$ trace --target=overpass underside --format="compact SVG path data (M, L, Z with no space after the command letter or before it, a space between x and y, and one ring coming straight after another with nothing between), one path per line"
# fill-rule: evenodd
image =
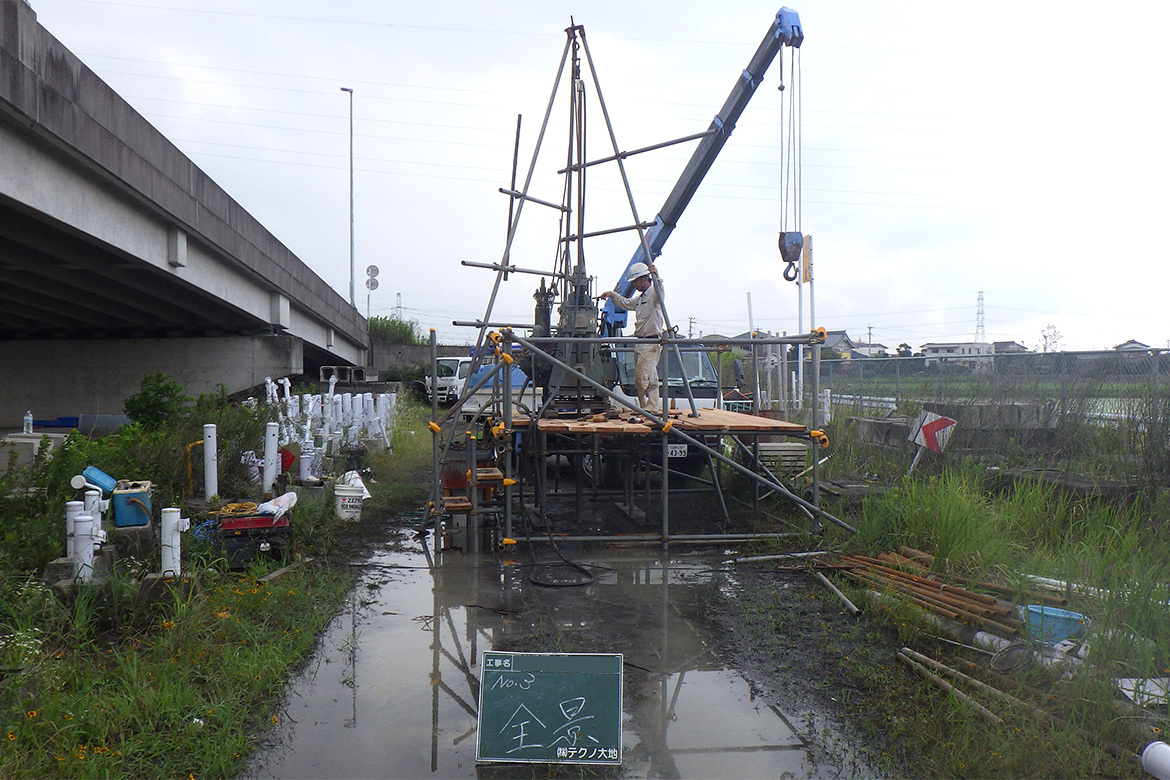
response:
M38 23L25 0L0 0L0 427L14 426L27 408L38 418L121 412L123 399L138 391L143 375L160 372L174 376L194 395L224 387L231 393L263 383L265 377L316 375L319 365L365 365L367 340L364 320L354 309Z

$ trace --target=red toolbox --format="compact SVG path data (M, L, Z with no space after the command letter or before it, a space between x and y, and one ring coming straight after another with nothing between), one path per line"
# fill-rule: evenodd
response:
M230 569L236 570L246 568L262 555L278 560L288 560L291 552L291 510L278 517L268 514L228 516L220 518L218 534Z

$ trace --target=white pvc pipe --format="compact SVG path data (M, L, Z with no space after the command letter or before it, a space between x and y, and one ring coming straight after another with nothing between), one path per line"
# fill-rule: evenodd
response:
M263 462L263 475L261 487L264 493L271 493L277 475L279 423L269 422L266 426L265 446Z
M204 424L203 429L203 456L205 481L204 490L204 497L206 501L210 501L212 497L218 494L218 459L217 426L213 424Z
M84 512L84 503L81 501L67 501L65 507L66 540L65 553L66 557L70 559L74 559L76 546L75 541L75 524L76 518Z
M299 479L306 482L312 478L312 465L314 457L315 449L312 439L307 438L302 440L300 448L299 467Z
M353 407L353 397L351 393L345 393L341 395L341 401L342 421L343 425L352 425L354 416Z
M181 532L190 529L190 518L180 518L180 508L163 508L161 512L161 562L160 571L164 576L177 577L181 576Z
M82 582L92 581L93 573L94 547L92 534L94 525L94 517L83 513L74 519L76 555L73 560L73 578Z

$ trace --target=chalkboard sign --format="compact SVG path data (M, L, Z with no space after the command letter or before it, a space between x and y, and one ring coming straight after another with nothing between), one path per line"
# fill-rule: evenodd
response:
M620 765L621 761L622 654L568 654L512 653L489 651L483 654L476 750L477 761L562 763Z

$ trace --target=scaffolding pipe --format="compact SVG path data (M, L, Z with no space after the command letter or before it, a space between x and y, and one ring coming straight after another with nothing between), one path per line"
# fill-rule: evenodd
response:
M439 461L439 435L441 431L441 424L430 425L432 432L432 483L431 498L429 506L435 540L435 554L437 559L439 554L441 531L441 511L439 506L441 499ZM431 385L432 419L438 418L437 376L437 337L435 329L431 327L430 331ZM424 541L424 550L426 546Z
M694 437L672 427L670 432L687 443L692 444L707 452L716 459L749 478L776 490L797 504L829 520L843 529L853 533L857 532L854 527L791 492L785 486L773 482L731 460ZM612 400L648 418L661 429L667 422L641 409L637 405L614 393L589 377L548 353L540 349L528 339L510 334L520 344L539 354L545 359L569 373L581 379Z
M700 139L719 131L709 130L675 139L628 151L584 163L576 164L560 170L557 173L562 175L570 171L575 171L583 168L630 157L639 154L695 140Z

